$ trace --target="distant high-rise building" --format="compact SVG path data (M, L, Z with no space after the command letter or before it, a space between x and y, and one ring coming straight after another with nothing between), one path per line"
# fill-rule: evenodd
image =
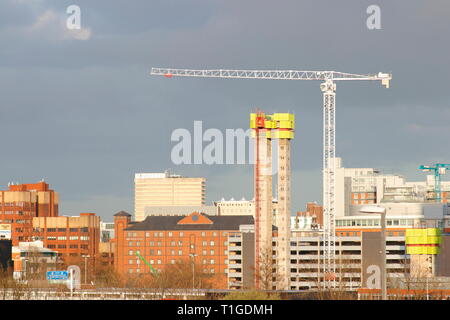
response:
M32 221L33 217L54 217L58 216L58 205L59 197L58 193L53 190L49 189L49 185L43 181L33 184L9 184L9 190L1 191L0 196L0 224L11 224L11 239L14 245L18 245L19 242L32 240Z
M135 221L143 221L145 218L145 208L155 206L203 206L205 203L205 178L195 178L183 177L179 175L174 175L167 172L161 173L139 173L135 174Z

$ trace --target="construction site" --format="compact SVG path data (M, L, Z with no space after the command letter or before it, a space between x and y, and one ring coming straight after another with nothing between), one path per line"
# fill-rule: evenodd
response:
M228 284L228 289L241 289L249 287L266 290L328 290L361 291L361 297L386 299L387 288L411 288L411 283L423 283L423 279L440 278L440 289L446 285L450 270L444 260L449 249L447 233L450 221L447 204L447 187L442 191L440 175L445 173L448 165L420 166L422 171L434 171L434 179L430 175L427 183L407 183L402 176L383 175L375 169L343 168L341 159L336 157L335 122L336 81L378 81L387 88L393 75L381 72L371 75L351 74L332 71L260 70L203 70L152 68L151 74L168 78L179 77L223 78L228 79L305 80L319 80L323 98L323 204L319 217L314 213L314 221L308 212L304 215L294 214L291 205L291 141L294 137L295 115L291 113L269 113L259 110L250 114L251 137L254 141L254 225L250 227L242 226L241 230L230 237ZM272 143L277 140L276 172L273 167ZM250 263L254 265L254 272L248 272ZM298 228L300 220L303 226ZM247 234L254 234L250 239Z

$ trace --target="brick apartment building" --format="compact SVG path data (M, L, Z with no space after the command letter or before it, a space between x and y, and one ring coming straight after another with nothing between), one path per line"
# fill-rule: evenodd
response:
M80 261L83 257L88 255L91 262L99 256L100 230L100 217L92 213L80 213L80 216L76 217L61 216L57 217L37 217L33 219L33 234L36 240L40 240L44 242L44 247L57 251L60 258L67 262L72 261Z
M216 284L219 288L227 288L228 256L228 235L233 232L239 231L240 226L253 224L253 217L249 215L245 216L209 216L195 212L187 216L150 216L141 222L131 222L131 214L121 211L114 216L115 228L115 238L116 248L114 258L114 264L117 271L123 274L133 274L150 273L150 267L140 261L136 253L137 252L158 271L171 264L187 261L191 261L193 256L196 265L201 265L203 273L214 274L219 279Z
M58 193L50 189L48 184L43 181L33 184L9 185L9 190L0 191L0 224L11 224L12 237L11 238L13 245L18 245L19 242L32 241L32 232L33 230L32 221L34 217L54 217L58 216L58 203L59 197Z

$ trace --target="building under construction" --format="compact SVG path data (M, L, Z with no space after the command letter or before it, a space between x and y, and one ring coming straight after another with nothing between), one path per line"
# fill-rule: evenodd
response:
M255 212L255 284L257 288L268 289L275 288L281 290L289 289L290 256L289 258L291 200L290 196L291 180L290 157L290 141L294 136L294 115L289 113L276 113L268 116L262 112L251 113L250 126L252 130L252 136L255 140L255 172L254 176ZM273 223L272 214L273 210L272 205L273 194L272 189L272 138L278 139L277 178L278 211L277 224L278 230L276 240L276 276L272 278L272 272L273 234L272 227Z

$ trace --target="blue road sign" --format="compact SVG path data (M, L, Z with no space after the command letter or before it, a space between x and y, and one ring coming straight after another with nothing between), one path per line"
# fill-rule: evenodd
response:
M47 280L68 280L68 271L48 271L46 275L47 275Z

